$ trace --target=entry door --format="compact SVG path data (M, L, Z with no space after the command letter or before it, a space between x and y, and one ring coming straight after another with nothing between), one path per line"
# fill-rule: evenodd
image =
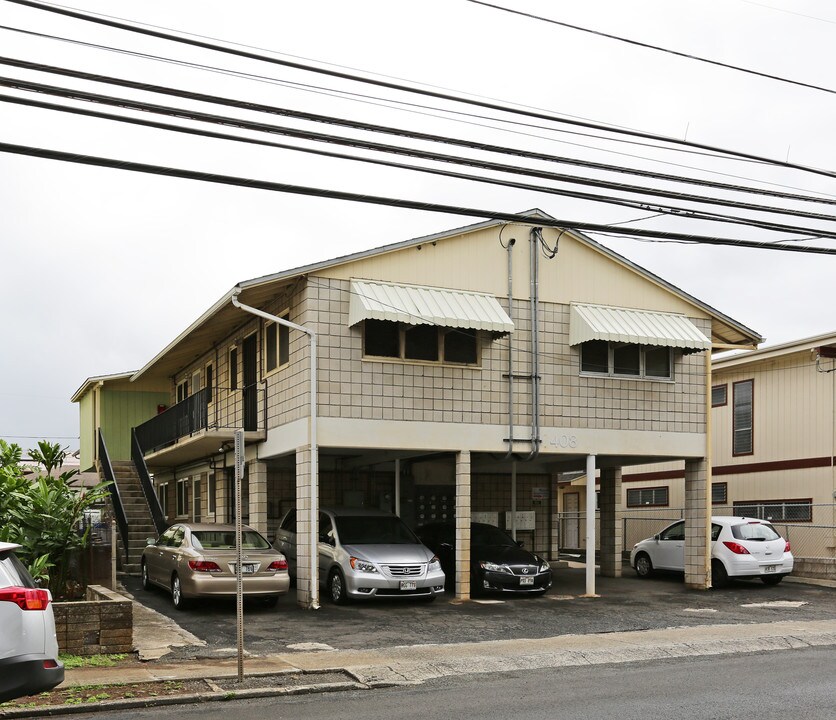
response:
M257 389L256 384L258 379L257 366L257 335L253 334L244 339L242 348L243 360L243 402L244 406L243 423L245 431L253 431L258 429L257 418L258 402Z
M562 547L573 549L580 549L579 532L580 523L579 520L579 514L580 498L579 493L567 493L563 495L564 501L564 527Z

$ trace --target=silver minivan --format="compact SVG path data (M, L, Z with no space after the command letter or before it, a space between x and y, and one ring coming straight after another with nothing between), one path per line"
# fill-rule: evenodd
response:
M388 512L358 508L320 508L319 515L318 557L320 582L334 603L343 604L356 599L403 597L416 597L431 600L445 591L445 576L438 559L417 537L399 517ZM291 577L297 576L297 510L289 510L280 525L273 545L287 557Z
M38 588L26 568L14 554L19 545L0 541L0 629L0 702L49 690L64 681L64 667L58 658L59 649L57 643L55 623L51 604L52 598L49 590Z

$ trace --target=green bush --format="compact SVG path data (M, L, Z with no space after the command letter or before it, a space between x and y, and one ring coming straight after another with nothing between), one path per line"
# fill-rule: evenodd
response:
M16 543L22 546L18 554L35 578L47 584L55 597L62 597L65 591L70 554L89 545L89 531L80 529L85 510L104 501L108 493L106 482L89 489L73 487L71 481L78 471L73 470L56 477L39 474L33 479L25 478L21 447L0 440L0 540ZM48 472L61 467L66 453L59 445L40 441L38 450L30 450L30 456L45 466Z

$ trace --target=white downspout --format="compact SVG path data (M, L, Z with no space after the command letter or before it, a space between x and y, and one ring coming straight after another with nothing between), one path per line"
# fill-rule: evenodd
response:
M318 456L317 433L317 351L316 334L309 329L279 317L240 303L238 299L241 289L236 287L231 296L232 304L243 311L296 330L308 335L310 342L310 424L309 435L311 472L310 503L310 547L311 609L319 609L318 548L317 522L318 518Z

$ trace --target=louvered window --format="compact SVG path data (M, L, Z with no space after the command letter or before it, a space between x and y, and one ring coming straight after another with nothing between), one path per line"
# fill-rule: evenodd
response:
M734 405L733 424L733 455L748 455L753 453L753 379L734 383L733 388L733 401Z

